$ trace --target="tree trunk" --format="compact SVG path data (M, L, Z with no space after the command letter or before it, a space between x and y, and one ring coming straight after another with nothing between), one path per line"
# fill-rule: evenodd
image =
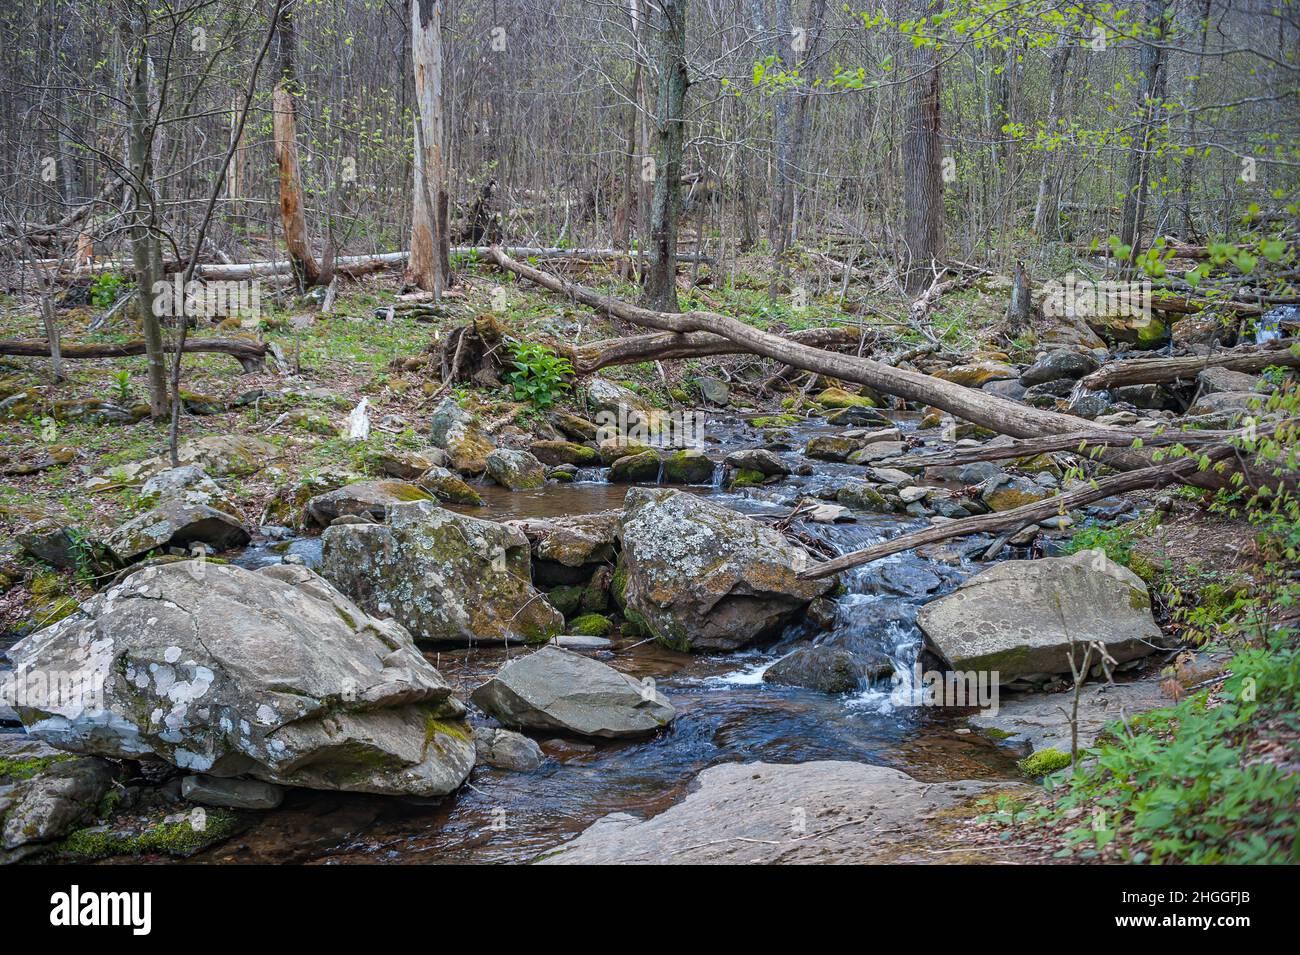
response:
M927 286L932 276L932 264L943 256L944 228L943 184L941 171L942 147L940 128L940 68L935 48L928 46L911 46L906 59L908 76L905 129L902 146L902 158L904 169L905 236L908 258L905 286L909 293L917 294ZM943 0L920 0L919 15L933 15L942 12Z
M295 38L292 11L286 8L281 11L278 38L280 57L280 79L274 89L272 98L274 146L279 175L280 211L287 252L292 263L295 276L303 289L317 284L321 275L308 239L303 194L296 139L296 119L293 95L296 84L294 61Z
M417 110L415 116L414 207L408 277L413 283L440 298L447 281L443 258L443 246L446 235L445 208L447 196L444 143L442 16L443 6L441 0L411 0L412 59Z
M651 309L668 312L678 311L676 284L677 237L681 206L680 187L684 138L684 105L687 86L685 55L686 23L686 0L661 0L657 44L659 79L656 115L657 131L656 164L650 215L650 259L646 278L645 305Z
M1062 167L1060 152L1044 145L1043 164L1033 222L1033 232L1040 237L1057 226L1059 211L1059 196L1062 177ZM1046 134L1049 139L1057 134L1064 108L1065 81L1069 62L1075 40L1067 36L1058 41L1050 57L1050 81L1046 129Z
M155 304L155 285L162 280L162 261L156 208L152 192L153 166L151 143L157 119L150 108L148 39L151 25L145 20L132 24L133 31L128 37L133 56L130 99L131 107L128 135L128 163L131 192L131 244L137 291L138 309L147 360L151 416L156 419L165 418L168 408L168 390L160 319Z
M1138 127L1130 154L1125 196L1121 216L1121 244L1129 247L1128 263L1132 263L1138 255L1143 221L1145 214L1152 149L1158 123L1154 123L1155 111L1161 107L1164 82L1162 69L1164 58L1162 43L1165 0L1144 0L1143 41L1138 54L1138 82L1136 86L1134 110Z

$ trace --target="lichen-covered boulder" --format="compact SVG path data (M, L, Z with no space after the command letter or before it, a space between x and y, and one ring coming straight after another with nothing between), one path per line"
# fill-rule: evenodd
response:
M599 428L597 441L616 436L628 436L631 429L644 429L644 433L639 435L640 439L648 439L662 430L665 425L665 413L628 389L604 378L592 377L587 386L587 397L589 406L595 409L595 421Z
M778 455L771 451L759 448L753 448L731 452L724 460L724 465L728 468L739 471L753 471L765 476L783 476L789 474L790 470Z
M1005 561L985 570L948 595L925 604L917 619L930 647L954 670L998 671L1002 682L1035 674L1070 673L1071 639L1076 643L1077 664L1082 664L1086 643L1100 640L1117 664L1145 656L1164 643L1161 633L1152 616L1150 598L1145 584L1134 572L1109 560L1101 550L1085 550L1068 557Z
M454 397L449 395L435 408L430 420L430 435L434 445L446 452L449 465L453 470L466 474L481 474L486 470L488 454L493 450L493 442L480 428L476 416L459 406Z
M646 735L667 726L675 717L674 707L653 686L623 674L609 666L584 655L553 646L547 646L509 661L492 679L475 689L471 696L472 702L508 727L603 738L615 738Z
M980 498L993 511L1004 511L1040 501L1053 495L1055 491L1026 478L1004 474L995 474L984 481L981 487Z
M105 545L114 558L122 564L130 563L153 550L171 546L184 548L199 542L218 552L248 543L251 536L238 517L205 504L191 503L178 499L168 499L117 528L105 540Z
M87 601L79 612L16 643L8 652L17 669L63 672L68 690L48 700L19 702L18 712L29 734L70 752L121 758L157 757L181 768L222 777L245 775L284 786L435 797L456 790L474 765L474 746L463 706L397 623L373 618L306 567L280 564L252 571L235 566L183 561L144 568Z
M311 498L306 507L307 521L321 527L327 527L339 517L350 516L366 517L379 521L383 520L389 508L397 504L431 499L430 493L412 484L394 479L381 479L353 483Z
M545 486L546 475L544 466L534 455L526 451L496 448L487 455L486 462L487 475L499 485L510 490L536 489Z
M664 644L688 651L732 650L774 635L812 599L834 586L831 580L800 580L797 573L811 564L807 553L772 528L688 492L669 489L637 488L628 493L619 537L622 553L614 587L628 618L643 625Z
M428 501L390 507L385 524L335 526L324 532L322 574L369 612L392 617L421 641L470 643L541 642L563 631L563 618L532 585L529 540L518 528L450 512Z
M524 533L531 545L533 559L557 562L568 567L581 567L585 565L611 563L614 558L614 548L618 524L622 516L620 511L606 511L552 518L507 521L506 526L515 527Z

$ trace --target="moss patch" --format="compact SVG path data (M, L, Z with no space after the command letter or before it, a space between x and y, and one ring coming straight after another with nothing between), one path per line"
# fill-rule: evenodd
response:
M609 619L599 614L589 613L575 618L570 622L567 629L576 635L605 637L612 631L613 625Z
M1071 765L1071 756L1053 748L1048 748L1036 751L1029 756L1017 762L1017 766L1025 775L1034 778L1039 778Z

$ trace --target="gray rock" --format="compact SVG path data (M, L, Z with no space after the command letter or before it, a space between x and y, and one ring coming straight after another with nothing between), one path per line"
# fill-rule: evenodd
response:
M846 649L822 645L799 647L764 670L763 678L765 682L809 688L830 694L838 694L856 690L863 679L870 676L870 669L854 654Z
M704 400L711 404L719 406L726 406L730 401L730 389L725 383L714 378L706 377L697 377L695 382Z
M545 468L535 456L527 451L496 448L488 454L486 460L486 468L488 476L499 485L513 491L543 487L546 480Z
M548 646L512 659L490 680L473 690L471 701L506 726L563 733L589 737L614 738L646 735L667 726L676 716L673 706L648 683L639 682L596 660L556 647Z
M596 650L609 648L612 644L611 640L603 637L580 635L560 635L551 639L548 644L571 650Z
M115 529L105 540L105 545L114 558L122 564L129 564L151 551L169 547L187 548L194 544L202 544L217 552L247 544L251 538L249 531L236 516L207 505L173 499L167 500Z
M1260 379L1257 375L1252 375L1222 367L1210 367L1198 372L1197 379L1203 395L1226 392L1235 393L1250 393L1255 391Z
M1012 400L1019 400L1024 397L1027 388L1018 381L1011 379L1000 379L987 382L980 389L984 392Z
M556 562L567 567L578 568L590 564L612 563L618 523L622 516L621 511L606 511L579 515L503 522L505 526L516 528L524 534L530 543L532 555L535 559Z
M191 464L163 471L148 479L140 489L140 497L150 502L159 501L178 500L185 503L206 505L233 515L239 515L238 504L227 496L223 489L197 465Z
M1086 550L1071 556L999 563L970 579L953 593L924 605L917 619L930 647L954 670L998 671L1004 683L1026 674L1070 672L1069 655L1073 638L1080 663L1085 643L1099 639L1118 664L1147 655L1163 644L1163 637L1152 616L1150 599L1145 584L1131 571L1109 560L1102 551Z
M543 641L563 631L563 617L532 587L529 539L518 528L455 513L428 502L392 505L385 524L330 527L323 535L322 574L370 613L391 616L419 641L516 643Z
M380 479L349 484L331 491L312 497L306 505L306 514L308 521L322 527L329 527L335 519L347 515L365 516L377 521L383 521L389 508L398 504L415 501L432 500L432 496L428 491L407 482L394 479Z
M1077 379L1062 378L1036 384L1026 389L1023 397L1026 402L1033 403L1036 399L1049 398L1066 398L1070 396L1077 383Z
M479 474L486 470L488 455L493 448L493 443L480 427L476 416L460 407L453 396L449 395L435 408L430 420L430 437L435 446L445 451L450 469L467 474Z
M536 742L523 735L509 730L487 727L476 727L474 734L478 762L500 769L521 772L533 772L542 765L544 758L541 748Z
M935 860L921 848L932 840L934 814L982 795L995 784L976 781L922 783L894 769L855 762L816 761L794 764L726 763L703 770L686 799L645 821L624 812L603 817L575 839L539 857L539 864L603 864L874 863Z
M1263 398L1260 394L1252 392L1216 392L1203 395L1187 410L1187 415L1200 415L1222 413L1234 413L1247 411L1262 405Z
M117 769L104 759L88 757L52 763L31 779L21 784L9 809L3 816L3 827L0 831L0 846L8 852L30 844L48 842L63 836L92 816L112 783Z
M25 554L52 567L71 570L77 569L83 553L80 543L80 532L47 517L27 527L16 535L16 541Z
M396 623L372 618L306 567L280 564L253 571L230 565L182 561L143 568L88 600L77 613L18 642L8 652L16 667L66 672L69 685L103 689L17 707L29 734L67 751L121 758L151 755L193 772L222 776L246 775L282 785L386 794L438 796L455 790L473 768L473 748L462 705L452 697L450 687L416 649L408 633Z
M790 473L789 469L777 454L771 451L759 448L754 448L736 451L728 454L724 460L724 465L734 470L747 470L756 471L767 476L783 476Z
M434 468L445 468L448 461L447 453L438 448L429 448L423 451L407 451L392 449L381 452L376 459L376 464L387 476L406 481L413 481Z
M627 608L642 619L650 632L666 645L689 651L733 650L775 633L813 599L834 585L831 581L804 581L796 575L811 562L807 554L772 528L695 495L678 490L638 488L628 493L624 518L619 534L622 550L620 571L627 583L622 597Z
M1019 381L1022 386L1028 387L1062 379L1077 380L1100 368L1100 363L1093 354L1085 352L1062 349L1046 353L1020 375Z
M856 426L865 425L888 424L890 420L877 409L863 406L852 406L833 411L826 418L827 423L836 426Z
M1000 742L1027 754L1050 747L1066 754L1071 753L1073 692L1069 690L1063 693L1029 693L1001 694L996 713L983 711L968 718L968 723L975 728L996 735ZM1125 720L1144 711L1173 704L1173 700L1164 695L1158 680L1141 680L1132 683L1114 684L1086 684L1080 693L1078 717L1079 749L1092 747L1108 723Z
M284 791L281 787L256 780L240 779L228 779L205 775L190 775L182 779L181 796L188 801L210 806L236 809L257 810L268 810L277 808L283 800Z

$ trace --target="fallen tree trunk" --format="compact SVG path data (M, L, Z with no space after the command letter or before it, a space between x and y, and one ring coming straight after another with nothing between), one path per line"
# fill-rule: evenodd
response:
M1082 379L1085 387L1096 390L1135 384L1164 383L1193 378L1201 371L1209 368L1220 367L1239 372L1257 373L1270 366L1300 367L1300 351L1291 349L1292 341L1270 343L1262 346L1223 352L1215 355L1172 358L1149 358L1109 363Z
M568 358L579 375L589 374L607 366L652 361L690 358L750 352L729 339L709 332L680 333L663 332L595 342L577 346L556 342L551 343L557 352ZM803 345L825 349L857 345L861 337L859 329L841 326L794 331L783 337Z
M1104 438L1115 435L1117 429L1071 415L1032 407L922 373L894 367L871 359L827 351L768 333L724 314L696 310L680 313L660 312L627 303L509 258L502 249L493 246L488 257L504 269L597 310L637 325L678 333L712 332L740 345L744 350L816 373L859 384L908 400L939 408L962 419L1014 437L1091 434ZM1148 467L1149 455L1141 451L1117 449L1105 452L1102 461L1116 469L1127 470ZM1225 482L1217 475L1194 475L1191 482L1207 488L1221 488Z
M1091 450L1120 448L1140 442L1140 447L1199 446L1247 436L1247 431L1199 430L1168 430L1156 435L1148 429L1117 429L1115 434L1100 438L1095 434L1088 433L1027 439L1001 444L988 444L966 450L932 454L914 454L882 460L879 466L897 468L962 466L971 463L1033 457L1040 454L1061 451L1085 454Z
M255 372L262 368L268 348L265 343L240 339L192 339L185 341L183 353L218 353L227 354L239 360L245 373ZM138 339L126 342L102 344L82 344L60 343L60 355L61 359L94 359L136 356L146 354L145 341ZM50 346L46 340L0 340L0 356L50 357ZM164 344L164 351L175 352L175 343L168 342Z
M821 579L920 546L963 536L1023 526L1053 517L1070 509L1125 492L1163 487L1173 483L1186 483L1200 471L1200 455L1114 475L1043 500L1017 508L946 522L817 564L799 573L801 579ZM1233 445L1215 445L1203 453L1213 462L1224 459L1235 453Z

